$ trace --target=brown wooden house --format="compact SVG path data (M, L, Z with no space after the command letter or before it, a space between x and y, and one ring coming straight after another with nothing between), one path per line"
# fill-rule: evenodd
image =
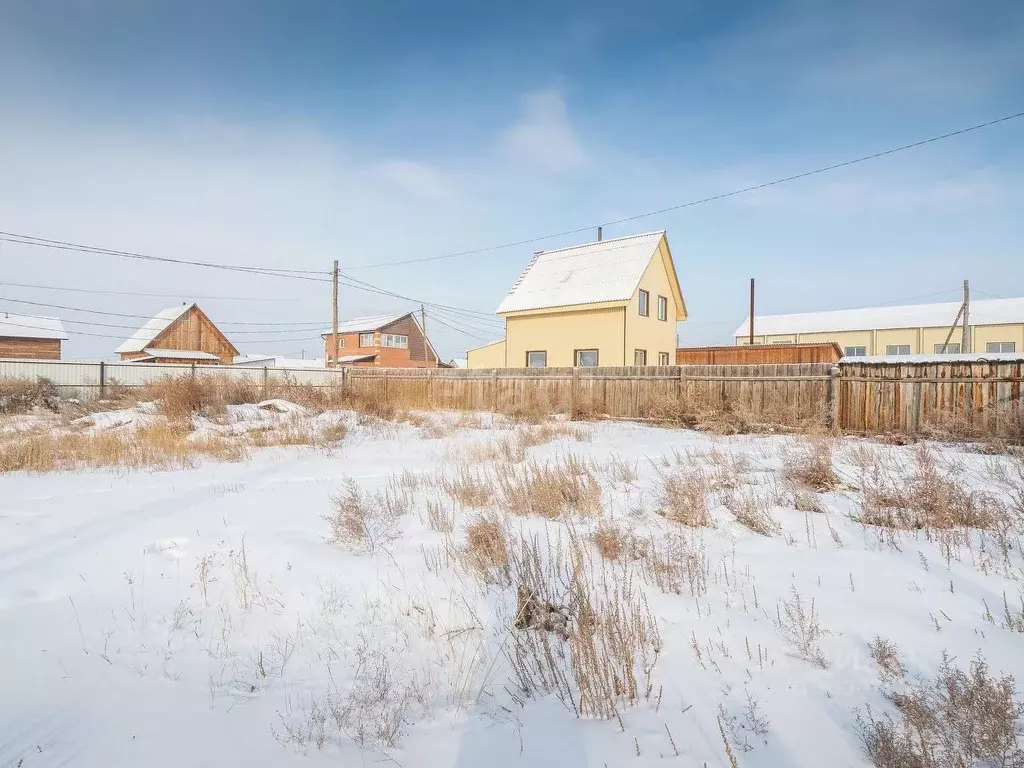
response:
M0 358L51 360L59 360L61 356L61 342L68 338L60 319L52 317L17 315L6 313L0 313Z
M338 344L338 365L393 367L437 367L439 362L437 354L416 319L413 312L403 314L381 315L357 318L339 323ZM325 341L325 358L331 366L334 359L333 334L330 330L322 335Z
M232 365L238 350L196 304L192 303L162 310L116 349L121 360L145 363L183 363Z

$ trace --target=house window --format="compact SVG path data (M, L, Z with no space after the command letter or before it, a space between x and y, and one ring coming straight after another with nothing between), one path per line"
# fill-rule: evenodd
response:
M634 353L634 366L647 366L647 351L640 349L636 349Z
M359 348L369 348L374 347L374 333L359 333Z
M406 335L382 334L382 346L386 347L403 348L408 348L408 338Z
M530 368L543 368L547 367L547 358L546 351L528 351L526 354L526 366Z
M911 348L909 344L901 344L897 345L887 345L886 350L886 355L907 355L911 354Z
M666 297L658 296L657 303L658 320L663 321L667 321L667 314L668 301Z
M641 289L639 292L639 314L642 316L649 316L649 292Z
M960 344L958 343L945 344L947 345L939 344L934 344L934 352L937 354L958 354L960 351Z
M844 351L844 355L848 357L861 356L866 356L866 346L847 346Z
M599 357L597 349L584 349L575 351L575 365L579 367L597 367Z
M988 342L986 345L986 353L1015 353L1015 342Z
M659 360L658 364L661 366L666 366L670 365L670 357L669 353L665 352L661 352L659 355Z

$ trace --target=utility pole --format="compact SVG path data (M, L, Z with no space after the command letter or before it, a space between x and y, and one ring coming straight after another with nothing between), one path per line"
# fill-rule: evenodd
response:
M755 279L751 277L750 282L749 315L749 345L754 345L754 323L755 301Z
M421 303L420 313L421 311L421 324L424 336L426 336L427 328L425 310L425 306Z
M334 260L333 265L332 296L332 341L331 345L333 362L334 366L337 367L339 354L338 324L338 290L339 264L337 260Z
M972 351L971 346L970 323L969 317L970 301L969 281L965 279L963 282L963 318L962 331L961 352L968 353Z

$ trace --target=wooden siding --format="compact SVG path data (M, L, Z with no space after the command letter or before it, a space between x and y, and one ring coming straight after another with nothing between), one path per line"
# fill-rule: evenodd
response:
M55 360L59 360L61 356L61 339L45 339L10 337L0 337L0 358Z
M187 312L172 323L151 342L146 345L147 348L158 349L197 351L206 352L217 356L223 365L232 365L238 351L235 347L199 307L193 306ZM144 352L137 353L121 353L121 360L139 359L146 356ZM168 359L153 361L159 363L182 363L180 358L176 360ZM215 361L203 361L197 360L196 363L215 364Z
M812 344L782 344L743 346L719 346L680 348L676 350L676 365L730 365L743 364L747 365L801 363L836 363L844 354L836 343L814 343Z
M841 365L839 400L839 423L844 430L867 433L896 432L911 434L931 433L968 436L999 436L1020 437L1024 431L1024 416L1021 385L1024 374L1024 361L983 361L965 363L845 363Z

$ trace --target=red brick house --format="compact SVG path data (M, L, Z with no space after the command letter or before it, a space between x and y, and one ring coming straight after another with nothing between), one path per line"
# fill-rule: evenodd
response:
M437 367L439 360L435 351L412 312L401 314L381 315L351 319L338 324L338 365L391 367ZM334 355L331 331L327 331L323 336L325 344L325 358L332 366Z

